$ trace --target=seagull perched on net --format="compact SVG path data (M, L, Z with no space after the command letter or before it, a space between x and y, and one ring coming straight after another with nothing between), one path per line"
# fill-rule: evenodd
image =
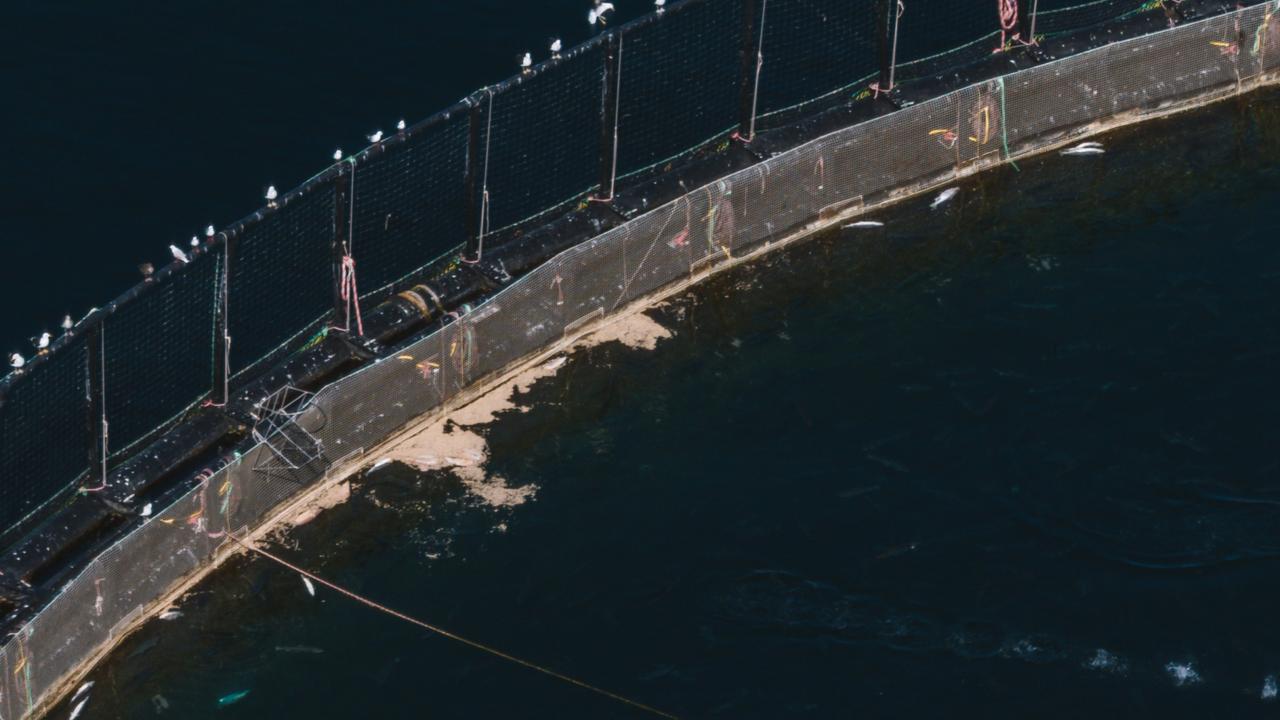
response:
M189 259L185 252L172 243L169 247L171 253L175 261L185 264L189 262Z
M663 13L666 0L654 0L655 12L659 14Z
M529 73L533 64L531 53L525 52L520 59L520 64L521 72L525 74Z
M276 207L276 201L278 197L278 192L274 185L269 185L266 191L265 196L269 207L273 208Z
M63 319L61 325L62 330L66 333L70 332L74 325L73 321L70 315L66 314Z
M206 227L205 234L206 238L213 238L215 234L214 226L211 224Z
M560 59L560 53L562 49L562 41L558 38L553 38L550 43L551 59Z
M381 130L379 130L368 136L368 140L372 143L378 143L383 139L383 134Z
M32 338L31 341L34 347L41 353L46 352L50 344L51 335L48 331L44 331L41 335Z
M9 363L12 369L19 370L24 367L26 360L20 353L14 352L9 353Z
M588 16L589 24L594 25L598 24L602 26L606 25L606 14L614 9L613 3L607 2L601 2L601 0L595 0L595 7L590 10Z
M402 132L406 129L406 121L403 119L401 119L397 122L396 127L397 131Z
M145 281L150 281L154 273L154 268L153 263L145 262L138 265L138 269Z
M200 242L197 236L193 236L189 242L190 246L194 249L199 247Z

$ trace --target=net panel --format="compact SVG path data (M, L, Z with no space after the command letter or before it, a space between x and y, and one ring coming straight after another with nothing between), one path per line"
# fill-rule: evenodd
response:
M231 338L231 368L234 375L242 373L278 350L296 346L333 305L333 264L331 258L331 240L334 230L334 192L332 182L316 184L248 227L236 243L229 267L228 322Z
M488 154L484 164L489 196L489 228L496 231L583 197L598 185L600 161L600 132L604 54L603 43L597 42L514 82L481 101L487 114L483 144Z
M1038 4L1035 19L1035 31L1037 35L1053 35L1067 33L1092 27L1111 20L1139 12L1147 4L1147 0L1097 0L1082 3L1077 0L1037 0Z
M742 0L709 1L692 0L668 9L661 18L626 30L621 39L620 64L618 174L622 177L661 163L731 130L736 124L738 112L740 27L745 9Z
M867 8L856 8L845 0L789 0L781 3L776 1L765 5L763 36L761 43L762 64L760 74L757 111L762 118L810 103L869 79L877 72L877 24L872 2Z
M138 441L145 438L206 395L213 388L214 314L223 248L194 257L191 263L158 283L108 317L103 324L103 363L105 407L109 430L109 447L112 458L126 452Z
M38 367L31 367L4 391L0 414L0 532L6 531L74 482L87 470L89 446L86 415L87 379L87 355L85 337L81 337L60 348Z
M1000 45L1000 21L996 0L986 0L958 3L951 0L904 0L898 23L896 81L939 75L990 56Z
M465 196L464 185L469 121L466 113L455 113L448 118L419 131L372 157L358 161L351 179L351 242L363 299L381 299L395 282L463 244L466 239ZM324 237L316 237L312 242L324 242Z

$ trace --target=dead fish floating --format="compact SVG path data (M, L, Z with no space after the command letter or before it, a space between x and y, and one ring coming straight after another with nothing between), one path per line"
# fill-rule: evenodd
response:
M79 717L90 698L86 697L75 705L70 714L68 720L75 720Z
M870 228L876 228L883 227L884 223L880 221L870 220L863 220L846 224L842 227L845 229Z
M316 595L316 591L314 586L309 578L305 576L300 576L303 582L306 589L310 596L314 597Z
M1100 142L1088 141L1079 144L1070 148L1062 150L1060 154L1066 156L1077 156L1098 155L1106 153Z
M958 188L953 187L945 189L937 195L930 205L930 209L936 209L952 200L958 192Z

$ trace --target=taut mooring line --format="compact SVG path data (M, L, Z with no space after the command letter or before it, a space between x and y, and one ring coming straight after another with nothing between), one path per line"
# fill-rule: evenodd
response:
M241 547L276 563L362 604L429 631L498 657L512 662L657 716L677 720L676 716L569 676L544 666L517 657L482 643L466 638L442 628L414 618L364 597L313 574L267 551L249 544L229 532L225 535Z

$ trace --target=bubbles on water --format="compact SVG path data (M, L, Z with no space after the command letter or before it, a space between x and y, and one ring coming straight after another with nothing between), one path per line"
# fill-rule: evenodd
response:
M1128 664L1126 660L1103 648L1099 648L1083 664L1086 669L1114 675L1122 675L1128 672Z
M1264 680L1260 694L1260 698L1264 701L1272 701L1276 699L1280 688L1278 688L1277 676L1273 674L1267 676Z
M1046 272L1052 270L1058 266L1058 261L1055 257L1048 255L1038 255L1030 254L1026 256L1027 265L1035 272Z
M1039 664L1051 663L1062 658L1063 653L1056 643L1050 638L1038 635L1019 638L1003 649L1002 654L1006 657L1032 663Z
M1175 686L1181 687L1198 684L1202 682L1202 678L1197 670L1191 661L1181 663L1177 662L1170 662L1165 665L1165 669L1174 682Z

